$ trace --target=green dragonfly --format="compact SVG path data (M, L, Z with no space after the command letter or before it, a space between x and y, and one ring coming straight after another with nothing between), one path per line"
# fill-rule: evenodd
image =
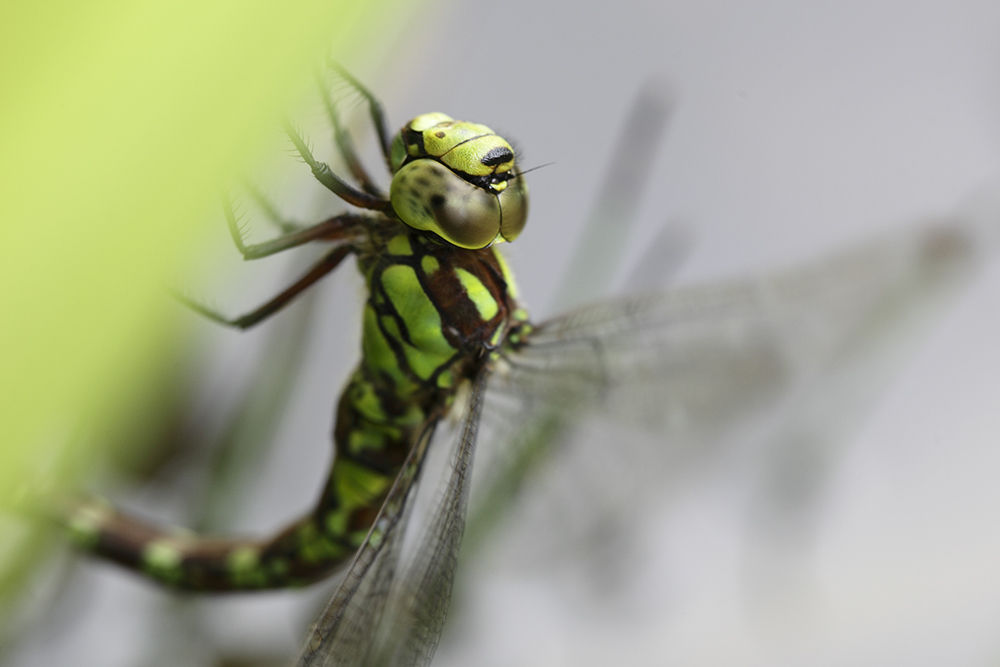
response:
M246 245L230 205L224 209L233 240L246 259L261 258L309 243L329 244L329 249L299 280L257 309L233 320L194 303L193 308L221 324L245 329L265 320L354 254L366 284L361 357L336 406L333 465L314 509L272 537L256 540L201 537L148 524L98 501L81 502L66 520L77 545L174 588L202 591L256 590L309 584L343 568L342 580L306 639L298 665L421 665L430 663L445 621L467 516L472 461L481 429L496 455L481 493L483 522L517 490L525 471L560 431L594 410L673 434L703 424L722 429L818 372L851 340L953 283L979 252L979 230L960 221L886 237L802 269L723 284L618 298L534 325L520 304L512 273L497 246L516 240L526 224L529 201L524 173L510 144L487 127L436 113L420 114L392 136L381 105L365 87L339 68L337 74L365 99L392 182L386 194L370 176L333 111L335 141L354 182L343 179L317 158L290 122L284 127L296 150L319 182L356 209L258 244ZM417 518L414 496L430 453L444 448L448 457L433 506Z

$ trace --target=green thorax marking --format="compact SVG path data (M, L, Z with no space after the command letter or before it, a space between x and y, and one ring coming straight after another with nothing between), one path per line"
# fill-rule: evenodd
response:
M523 315L512 298L510 273L495 249L469 250L438 243L415 231L404 229L374 238L372 250L359 255L358 264L370 291L363 313L362 360L341 397L335 430L337 457L329 488L329 509L321 521L329 533L349 542L363 536L370 523L362 521L370 508L376 509L423 425L448 408L461 380L469 378L496 353L513 327L522 325ZM363 469L374 473L370 480L359 474ZM347 493L351 489L360 489L365 492Z
M460 249L434 242L416 232L402 231L385 241L380 251L359 260L370 291L364 320L362 365L372 379L379 378L383 391L390 388L403 401L420 388L442 385L439 379L447 371L458 372L496 347L510 326L511 314L516 308L508 283L509 271L493 249L473 250Z

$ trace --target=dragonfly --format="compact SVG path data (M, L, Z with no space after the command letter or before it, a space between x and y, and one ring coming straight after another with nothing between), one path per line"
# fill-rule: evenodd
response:
M232 319L189 300L191 308L222 325L247 330L275 314L353 255L365 282L361 360L348 380L335 411L333 464L315 507L276 535L256 540L197 536L147 523L96 499L79 502L64 519L77 546L173 588L197 591L257 590L306 585L343 570L340 582L305 640L296 665L423 665L430 664L444 627L470 505L471 472L478 444L492 452L472 525L488 524L524 483L527 469L568 429L594 411L671 436L709 427L722 432L818 375L856 338L902 320L934 295L946 292L983 256L985 226L961 216L876 239L801 268L721 283L615 298L535 324L527 314L501 247L516 240L526 225L529 203L525 173L511 144L488 127L435 112L419 115L391 135L382 105L359 81L335 64L336 73L365 100L392 185L386 193L369 174L331 104L335 143L351 175L348 181L316 158L300 132L286 120L284 130L316 180L354 208L310 226L290 228L270 241L247 245L230 203L223 204L234 245L247 260L266 257L307 244L326 244L326 252L297 281L255 310ZM433 500L423 512L415 511L415 497L433 451L446 456Z

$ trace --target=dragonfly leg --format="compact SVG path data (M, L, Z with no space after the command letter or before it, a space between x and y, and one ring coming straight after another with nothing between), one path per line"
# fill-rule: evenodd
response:
M387 165L391 172L391 136L388 130L388 126L382 105L374 95L354 77L336 62L331 60L329 65L346 83L357 91L368 103L370 116L378 136L380 145Z
M338 111L330 93L322 78L317 78L324 106L334 131L334 138L340 154L354 178L360 185L364 191L376 197L384 198L384 194L368 173L357 154L351 138L342 125Z
M248 180L244 182L244 186L251 197L264 214L270 223L279 229L282 233L287 234L303 231L307 226L284 219L269 199L251 182Z
M352 250L351 245L340 245L325 256L297 281L260 307L248 313L236 318L228 318L215 311L180 294L175 295L183 303L200 314L216 322L224 325L242 329L250 328L278 311L293 300L296 296L337 267Z
M379 211L387 213L392 209L388 199L373 195L353 187L336 175L327 163L316 160L302 136L294 126L287 119L282 122L284 130L302 159L310 168L315 178L323 185L346 202L356 207Z
M245 259L257 259L269 256L288 249L300 246L313 241L322 240L331 241L345 238L360 225L367 223L357 215L347 213L338 215L321 222L261 243L246 245L243 240L243 235L229 199L224 198L222 203L228 227L235 245Z

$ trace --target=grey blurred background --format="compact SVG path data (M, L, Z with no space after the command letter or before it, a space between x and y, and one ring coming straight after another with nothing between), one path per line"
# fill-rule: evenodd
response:
M418 113L436 110L489 125L517 143L525 167L556 163L531 174L532 212L526 232L507 250L527 304L538 319L558 312L555 293L637 91L651 80L665 82L676 104L612 294L666 221L681 221L695 242L675 282L683 284L792 265L878 231L952 210L1000 173L1000 5L988 2L685 2L545 3L514 0L503 3L433 3L388 35L376 61L354 62L350 54L336 54L382 97L395 127ZM636 665L996 664L1000 657L1000 484L1000 266L995 262L948 311L873 407L871 416L809 482L815 487L807 528L788 538L753 515L751 498L760 463L738 448L699 467L645 511L642 530L620 549L623 572L604 585L589 568L554 574L536 562L470 564L438 660L440 665ZM213 653L188 637L242 658L229 664L282 664L324 591L230 597L201 604L185 617L163 613L179 602L107 565L77 566L76 596L40 618L9 665L213 664ZM310 361L296 384L262 472L252 474L252 493L231 525L255 533L279 527L314 498L327 460L332 407L357 346L359 280L342 271L315 296L317 316L303 352ZM219 220L218 250L206 252L205 280L185 278L231 312L247 309L287 276L288 266L248 267L236 262ZM238 385L269 331L238 336L205 328L199 334L206 397ZM330 198L299 193L307 173L296 164L275 167L267 186L301 220L330 211ZM296 116L321 145L321 114L308 106ZM136 503L156 506L158 496L137 494Z

